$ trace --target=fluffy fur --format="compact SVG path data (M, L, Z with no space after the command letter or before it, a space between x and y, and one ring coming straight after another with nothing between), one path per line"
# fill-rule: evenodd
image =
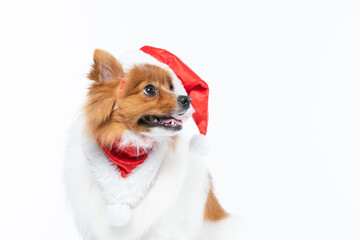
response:
M170 116L185 122L191 116L192 108L185 113L180 109L177 100L180 92L184 92L174 80L174 74L169 70L155 64L145 64L132 66L129 71L124 71L122 65L110 54L101 50L95 50L92 69L88 76L93 82L90 87L83 115L73 126L66 154L65 180L69 201L75 214L76 222L83 238L89 240L115 240L124 239L128 240L147 239L237 239L229 236L231 219L218 202L213 192L210 176L201 156L189 151L190 138L179 131L172 130L141 124L140 119L145 115ZM117 168L102 151L99 144L110 147L120 138L119 147L130 144L140 147L154 147L144 163L140 165L126 178L122 178ZM158 90L156 95L152 97L146 96L142 90L149 84L156 86Z

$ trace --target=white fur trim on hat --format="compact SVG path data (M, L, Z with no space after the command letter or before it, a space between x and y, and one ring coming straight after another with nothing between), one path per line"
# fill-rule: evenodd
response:
M200 134L196 134L195 136L194 134L190 141L189 146L189 151L195 154L202 156L207 156L210 150L209 145L209 144L205 135Z
M134 50L132 51L128 51L126 52L118 58L123 68L125 74L127 74L135 65L146 64L150 64L158 66L168 71L171 75L173 81L174 87L174 92L178 95L187 95L187 94L183 86L181 81L176 75L172 69L167 65L158 61L158 60L148 54L147 54L140 50Z
M106 218L109 224L116 227L120 227L125 225L130 221L132 214L132 213L130 208L131 207L125 204L115 204L111 205L108 205L106 208Z

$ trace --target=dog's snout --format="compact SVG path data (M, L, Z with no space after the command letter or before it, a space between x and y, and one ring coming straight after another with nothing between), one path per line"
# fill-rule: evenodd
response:
M178 97L178 102L181 107L187 109L190 107L191 99L190 97L183 95L182 95Z

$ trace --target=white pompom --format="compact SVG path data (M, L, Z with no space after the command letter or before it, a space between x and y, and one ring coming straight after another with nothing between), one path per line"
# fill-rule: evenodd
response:
M125 225L130 221L132 214L130 207L131 206L129 206L125 204L115 204L111 205L108 205L106 209L106 218L109 224L116 227L120 227Z
M190 141L189 148L190 152L194 153L195 154L203 156L207 156L209 152L210 151L208 142L206 136L201 134L197 134L192 137Z

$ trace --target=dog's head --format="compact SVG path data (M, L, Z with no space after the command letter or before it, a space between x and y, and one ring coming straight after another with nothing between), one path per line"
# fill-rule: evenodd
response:
M179 133L182 128L183 121L189 117L191 100L188 96L177 93L172 77L171 73L161 67L149 64L144 64L136 65L125 75L121 65L110 53L100 50L95 50L94 55L94 63L88 77L94 81L89 88L88 97L85 107L85 117L90 131L101 144L110 146L118 139L120 139L122 135L127 129L147 136L173 136Z

